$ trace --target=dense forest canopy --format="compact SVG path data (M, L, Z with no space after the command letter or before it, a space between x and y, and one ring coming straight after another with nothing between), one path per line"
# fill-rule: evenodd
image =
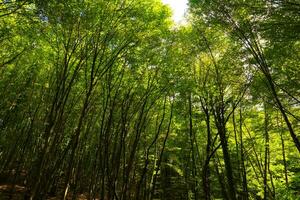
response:
M180 25L173 22L171 9L159 0L2 0L0 7L0 199L24 199L39 200L46 199L153 200L200 200L223 199L227 200L270 199L300 199L300 2L296 0L189 0L185 23Z

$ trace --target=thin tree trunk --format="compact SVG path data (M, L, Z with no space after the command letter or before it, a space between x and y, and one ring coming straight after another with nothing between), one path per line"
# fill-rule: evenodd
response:
M202 108L205 114L205 118L207 134L206 154L206 157L203 168L203 176L202 180L203 186L203 190L205 194L205 198L206 200L210 200L211 199L210 182L210 167L209 165L211 157L210 155L211 153L211 144L212 140L210 124L210 114L208 108L207 108L204 106L202 101Z
M227 180L229 192L229 196L231 200L235 200L236 198L236 191L235 184L231 162L230 156L228 148L228 143L227 139L225 123L226 123L224 117L224 109L222 105L221 108L217 109L215 112L216 124L220 138L223 155Z
M282 151L282 155L284 167L284 171L285 181L287 187L289 186L288 175L287 165L285 151L285 145L283 137L283 133L281 131L280 133L281 141Z
M137 184L136 195L136 200L138 200L140 197L140 191L141 187L146 175L148 169L149 161L149 156L150 150L154 144L156 144L158 138L160 134L165 117L166 111L166 96L165 98L163 108L163 113L162 118L158 126L158 128L154 138L152 142L148 147L146 151L146 155L145 162L141 177L138 186Z
M160 169L163 157L163 155L165 148L168 137L170 132L171 126L173 115L173 102L171 102L171 106L170 111L171 111L169 121L166 135L163 142L162 149L160 153L159 159L158 159L156 167L155 165L156 170L155 168L155 174L153 178L152 187L150 195L150 200L152 200L154 197L155 187L157 179L158 173Z
M200 199L198 198L197 185L198 185L197 178L197 173L195 157L195 151L194 146L195 140L194 142L193 124L192 117L193 113L192 108L192 102L191 95L190 93L188 98L189 112L189 133L190 141L192 156L192 176L193 181L192 186L192 191L194 195L194 199L196 200Z
M242 176L243 194L243 199L247 200L249 199L248 188L247 177L247 173L245 163L244 149L243 142L243 134L242 123L243 125L242 116L242 110L240 106L240 118L239 125L240 131L239 137L240 135L240 152L241 158Z
M217 158L215 158L215 165L214 163L216 173L218 178L219 184L221 189L222 195L225 200L229 200L229 199L226 189L224 181L224 176L221 175L223 174L220 174L218 165Z
M265 115L264 124L265 142L265 150L264 167L264 200L267 200L268 198L267 181L268 181L267 176L268 172L268 168L269 164L268 165L269 157L269 129L268 131L269 123L269 116L267 112L266 104L264 101L264 111Z

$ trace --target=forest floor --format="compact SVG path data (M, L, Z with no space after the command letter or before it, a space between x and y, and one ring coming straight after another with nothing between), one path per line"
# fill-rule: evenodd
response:
M0 200L29 200L29 197L27 189L24 187L26 186L16 185L13 187L13 185L6 184L2 184L1 186L0 184ZM85 194L80 194L79 196L78 194L77 200L86 200L88 199ZM57 197L50 197L45 200L61 200L61 197L59 196L55 196ZM71 195L70 194L67 198L68 200L72 200Z

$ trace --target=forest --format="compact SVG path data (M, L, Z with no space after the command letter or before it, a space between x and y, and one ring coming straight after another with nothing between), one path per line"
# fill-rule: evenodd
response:
M189 0L185 23L180 25L172 21L172 9L158 0L1 0L0 8L0 199L7 200L180 200L291 200L300 199L300 0Z

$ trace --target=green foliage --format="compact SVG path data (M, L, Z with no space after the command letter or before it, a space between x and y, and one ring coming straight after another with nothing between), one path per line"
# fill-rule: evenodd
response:
M24 198L45 199L55 196L62 199L76 198L81 194L90 199L196 199L299 199L300 183L299 156L291 130L299 137L300 108L299 103L300 74L299 61L300 38L299 31L299 3L295 1L244 1L240 0L204 1L189 0L188 24L176 27L171 19L171 10L158 0L113 0L19 1L0 1L0 186L13 185L24 188Z

